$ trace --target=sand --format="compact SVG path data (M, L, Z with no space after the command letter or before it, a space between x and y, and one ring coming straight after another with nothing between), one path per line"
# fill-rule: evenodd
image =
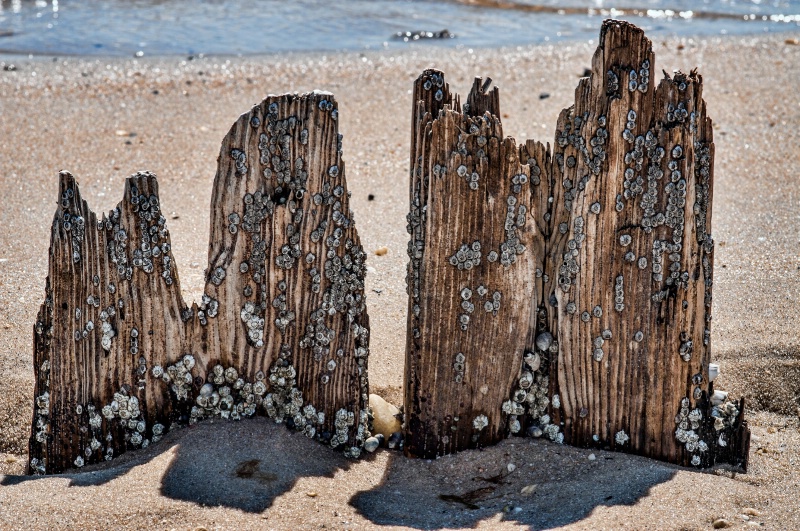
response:
M420 48L412 50L236 58L98 59L65 58L12 61L18 70L0 72L0 453L0 512L0 528L267 529L477 528L708 529L716 518L726 518L734 527L800 528L800 263L797 256L800 190L800 46L785 43L786 36L753 36L655 41L656 71L700 67L710 116L715 120L716 159L713 234L717 243L712 335L713 356L723 370L716 387L749 397L753 437L750 472L693 471L629 455L577 449L518 437L481 452L472 451L434 461L410 460L386 449L355 463L261 418L238 423L216 422L174 432L159 443L83 473L34 479L22 477L32 405L32 326L44 293L50 220L55 209L57 171L71 170L94 211L110 210L122 197L124 177L144 168L156 172L186 301L199 299L206 260L210 192L221 140L236 117L269 93L326 89L338 96L348 178L357 225L369 257L368 304L372 326L370 372L372 390L397 404L401 403L406 301L404 284L411 82L427 66L443 69L451 87L465 95L475 75L491 76L500 88L505 134L552 141L557 113L572 102L574 88L595 49L596 42L490 50ZM384 245L389 251L380 257L373 252Z

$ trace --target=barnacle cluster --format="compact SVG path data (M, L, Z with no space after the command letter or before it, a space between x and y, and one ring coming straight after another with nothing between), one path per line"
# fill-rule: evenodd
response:
M480 265L482 255L481 252L481 242L476 240L469 246L465 243L461 245L459 249L451 256L449 258L449 263L454 266L459 270L470 270L474 267Z
M571 286L575 281L580 268L577 259L581 245L585 239L584 226L584 218L578 215L573 222L573 238L567 241L567 248L563 255L563 262L559 269L558 284L565 293L570 290Z
M502 404L502 412L509 416L509 428L511 433L518 433L521 429L520 416L526 415L533 420L533 426L537 428L553 441L563 443L563 436L558 425L551 422L551 417L547 414L548 406L552 405L556 409L560 408L560 396L554 395L551 401L548 395L549 387L549 378L542 373L541 356L539 352L526 352L523 359L523 369L518 380L518 385L512 394L512 398ZM537 350L543 353L556 353L558 349L558 344L550 333L545 331L538 334L535 341Z
M157 263L161 262L161 275L166 285L171 285L173 281L172 274L172 264L168 239L169 234L166 225L166 219L161 215L158 198L152 194L148 196L139 193L138 186L131 184L129 199L132 211L139 218L138 225L141 235L138 247L133 249L131 262L134 268L139 268L147 274L153 273ZM115 220L112 230L116 240L119 237L116 249L119 262L118 268L122 277L120 265L125 264L126 260L121 257L125 252L125 231L120 228L114 215L116 208L110 217ZM139 172L136 177L151 177L151 173ZM126 279L130 279L126 267Z
M246 382L234 367L225 368L218 364L207 374L207 382L200 389L195 399L195 404L191 410L189 422L192 424L204 418L215 417L237 420L255 415L257 407L261 404L263 395L267 392L263 373L258 374L255 383Z
M703 413L701 409L697 408L690 410L690 398L684 397L681 401L681 407L679 412L675 419L677 427L675 433L676 440L684 445L687 452L694 454L691 461L694 466L699 466L701 461L700 454L704 453L708 450L708 446L706 442L700 439L700 431L703 419Z
M170 384L170 388L178 400L185 401L192 399L190 395L194 379L191 372L195 365L194 355L186 354L183 358L174 364L169 366L164 370L161 366L157 365L151 369L151 373L154 378L161 379L166 383Z
M201 302L197 313L199 322L204 326L207 325L207 318L213 318L217 316L219 308L219 304L217 300L204 293L201 298Z
M726 432L733 430L735 422L738 418L740 412L737 403L728 399L728 393L716 390L711 400L712 405L711 416L714 420L713 428L719 434L717 440L718 446L723 447L727 446Z
M564 206L567 211L571 210L573 201L579 191L583 191L588 183L591 175L599 175L607 155L605 148L608 137L606 126L607 119L605 115L601 115L597 119L598 128L590 139L588 147L585 137L580 134L581 127L589 123L589 112L585 112L579 116L573 116L571 110L567 122L556 138L556 145L563 151L557 151L554 155L554 161L563 173L565 167L576 168L578 161L574 155L568 155L565 159L563 150L570 146L576 150L590 173L585 174L577 184L567 178L562 183L564 190Z
M62 216L62 226L65 231L70 234L70 238L72 250L72 258L74 263L80 262L82 256L81 253L82 244L85 237L85 219L80 215L72 215L65 211ZM71 200L73 196L73 188L68 188L62 195L62 197L66 196Z
M466 359L464 354L462 352L458 352L455 356L453 365L454 377L454 381L457 383L462 383L464 378L465 364Z
M650 65L650 61L646 59L642 61L642 62L638 71L632 69L629 73L628 91L633 92L638 91L644 94L647 90L649 85Z
M523 204L517 205L517 199L516 195L510 195L506 198L507 208L506 217L504 222L505 236L505 240L501 243L500 248L499 261L503 266L508 267L516 262L516 256L524 253L527 247L520 241L517 231L523 229L526 223L527 217L527 207ZM512 193L516 194L513 189L520 188L520 184L524 184L528 182L528 178L525 172L512 176ZM492 262L496 260L489 256L489 261Z

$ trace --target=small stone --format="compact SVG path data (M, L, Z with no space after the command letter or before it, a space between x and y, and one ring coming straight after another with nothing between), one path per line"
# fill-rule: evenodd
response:
M512 463L510 463L507 465L507 469L509 473L513 472L516 468L516 465Z
M726 528L731 526L731 523L727 520L723 518L720 518L713 521L712 526L715 529L719 529Z
M380 440L376 437L370 437L365 440L364 446L364 450L370 453L372 453L376 451L380 445Z
M753 508L744 508L742 511L743 514L750 516L760 516L760 512Z
M543 433L542 429L537 426L531 426L527 428L526 433L527 436L537 438L541 437Z
M536 490L538 485L534 484L530 484L532 485L527 485L522 488L520 492L523 495L527 496L533 494Z
M388 248L384 246L377 249L376 248L375 254L378 256L383 256L387 254L388 252Z
M539 94L539 99L542 100L546 99L550 97L550 94L546 92L543 92Z
M767 428L767 432L770 434L773 434L777 432L776 428L771 426Z
M591 461L595 461L596 459L596 457L594 453L590 453L592 454L589 454L588 459Z
M317 493L313 491L306 492L306 494L309 497L314 498L318 496L318 493Z
M389 438L386 446L390 449L401 449L403 441L403 434L399 431L392 434Z
M375 195L373 194L368 194L368 201L373 201L375 199Z
M383 434L387 439L391 439L392 434L401 431L400 410L395 406L389 403L381 397L375 394L370 394L369 399L369 405L372 411L373 417L373 427L372 432L375 434Z

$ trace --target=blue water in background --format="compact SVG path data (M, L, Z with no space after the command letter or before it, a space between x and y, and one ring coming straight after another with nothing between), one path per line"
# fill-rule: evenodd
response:
M503 9L493 6L475 6L466 1L398 0L295 1L259 0L208 1L188 0L0 0L0 54L129 56L133 55L244 54L323 50L403 49L419 46L445 46L486 47L520 45L550 41L596 39L602 20L610 17L630 20L646 30L650 36L742 34L800 31L800 0L618 0L612 3L601 0L507 0L517 8ZM457 36L451 39L410 41L393 38L398 31L438 31L446 28ZM619 15L611 9L635 8L648 13ZM533 13L524 8L534 5L549 8L549 12ZM553 12L554 8L565 8L566 13Z

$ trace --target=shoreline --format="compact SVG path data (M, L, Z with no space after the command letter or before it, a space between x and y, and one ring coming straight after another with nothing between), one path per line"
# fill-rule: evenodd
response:
M126 488L142 495L122 511L134 520L117 525L137 528L137 513L157 527L197 525L290 527L295 522L341 528L369 528L387 523L373 509L384 503L389 513L398 510L394 490L421 505L419 519L396 519L397 526L463 526L546 525L656 527L664 517L670 526L707 527L716 513L746 525L737 512L753 504L772 528L800 526L800 513L791 495L800 485L800 418L792 409L800 388L800 263L796 257L796 214L800 209L800 160L790 155L800 139L800 104L774 87L791 91L800 81L800 46L785 44L786 34L667 39L653 38L657 69L698 67L705 80L704 96L715 125L716 163L713 233L717 243L711 356L722 364L721 388L749 399L760 411L750 413L755 439L749 474L699 473L624 454L602 453L602 460L588 464L589 451L512 438L496 447L429 463L409 461L383 450L373 457L345 465L333 457L319 457L325 468L290 484L259 512L219 500L223 507L204 507L181 498L167 486L184 448L200 460L204 441L229 446L224 429L198 428L208 439L197 439L192 430L182 430L171 439L94 470L108 480L81 487L77 498L63 485L80 483L80 474L30 480L0 475L0 526L37 528L86 516L87 527L103 527L104 517L126 500ZM575 41L502 48L391 50L285 54L188 60L178 57L46 59L21 62L18 72L0 72L0 139L0 197L0 391L0 453L0 474L19 474L32 408L31 330L43 294L58 169L72 170L93 211L108 211L121 199L123 178L142 168L157 173L185 301L199 300L207 250L210 192L220 142L234 120L268 92L331 90L339 102L347 174L356 221L368 257L367 300L372 326L371 387L396 403L401 396L406 310L405 294L407 178L411 82L426 67L442 68L455 92L466 93L474 75L491 76L500 88L504 130L519 141L531 137L552 143L558 112L571 103L575 87L596 46L588 41ZM500 490L514 507L562 505L571 517L536 520L534 513L504 513L505 502L488 502L480 517L436 496L468 492L474 476L497 472L516 451L536 465ZM579 480L610 486L627 478L615 468L653 478L631 491L608 494L627 501L605 503L571 481L559 498L559 483L548 478L572 471ZM222 479L227 488L260 490L244 480ZM251 436L264 419L231 427ZM592 503L571 507L568 495L590 497ZM532 499L518 494L532 482L541 485ZM268 441L284 441L284 433L265 427ZM149 504L168 515L165 521L151 519ZM211 476L181 476L201 483ZM389 253L378 257L373 251L385 245ZM297 470L273 473L298 478ZM441 481L450 481L458 488L443 489Z
M582 44L595 45L596 36L592 34L591 38L561 37L554 39L547 37L543 40L496 46L472 45L456 42L432 40L425 40L408 43L387 40L388 45L358 48L296 50L243 53L188 52L184 53L144 53L141 57L134 54L102 54L54 53L38 51L16 51L0 48L0 65L9 61L17 63L28 62L36 63L58 60L108 61L113 62L132 60L143 61L197 60L202 59L267 61L272 59L297 60L333 55L400 54L433 54L437 52L465 52L470 49L476 52L502 52L523 49ZM699 32L671 32L664 34L648 35L654 43L666 41L683 42L755 38L788 40L800 38L800 26L794 29L786 28L778 31L758 32L707 33ZM607 17L598 17L598 27Z

